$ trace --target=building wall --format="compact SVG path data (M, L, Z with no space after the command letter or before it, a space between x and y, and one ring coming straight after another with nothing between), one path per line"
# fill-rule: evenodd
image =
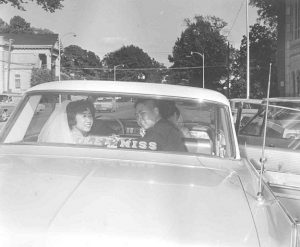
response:
M279 19L279 48L278 52L279 70L279 76L282 80L282 75L284 75L284 84L279 78L279 81L285 90L281 90L283 95L280 96L300 96L300 0L287 0L285 8L285 19ZM285 31L285 36L284 38L280 36L280 31L283 27ZM284 56L281 50L282 47L284 47L285 52ZM284 70L279 68L283 66ZM282 58L284 62L282 63Z
M279 96L284 96L285 94L286 81L287 81L285 77L286 65L285 60L286 62L286 35L287 37L286 30L286 10L284 1L280 1L281 5L280 9L278 25L278 33L277 54L277 62L278 82L278 88Z
M30 86L31 74L33 68L39 68L44 67L50 70L51 68L51 54L49 49L13 49L11 56L11 63L10 80L9 91L14 92L23 92L27 90Z
M7 73L7 67L8 55L9 41L4 39L4 37L0 36L0 93L6 91Z
M6 92L21 93L27 90L30 86L31 76L33 68L46 68L53 71L57 76L56 70L57 70L56 66L57 64L57 54L52 54L53 46L49 44L47 45L40 45L36 46L32 45L26 45L26 46L19 44L15 46L12 42L11 51L9 54L9 40L3 36L0 36L0 93ZM8 61L10 56L10 62ZM9 74L9 80L7 79Z

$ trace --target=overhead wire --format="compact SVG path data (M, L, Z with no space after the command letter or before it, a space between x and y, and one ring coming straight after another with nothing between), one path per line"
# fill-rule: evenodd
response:
M243 6L245 1L243 0L241 0L240 8L238 10L236 14L233 22L230 29L229 28L228 36L229 36L236 22L241 10Z

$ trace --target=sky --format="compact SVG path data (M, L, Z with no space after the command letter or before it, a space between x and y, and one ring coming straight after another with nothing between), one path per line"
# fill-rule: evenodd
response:
M172 55L172 49L177 39L185 28L184 19L188 18L191 19L196 15L201 15L205 16L209 15L218 17L229 23L224 34L228 35L228 39L233 46L237 48L239 47L242 36L246 34L246 0L65 0L63 3L64 7L54 13L47 12L37 5L33 3L29 3L25 5L26 11L20 11L12 7L8 4L2 4L0 10L0 16L4 21L8 23L12 17L18 15L22 17L33 27L52 30L55 33L59 33L63 44L65 47L72 44L96 53L102 60L105 54L115 51L125 45L135 45L142 49L151 57L167 66L171 65L168 61L168 55ZM248 21L249 25L255 23L257 16L257 10L249 6L249 17ZM76 37L73 37L72 33L76 33Z

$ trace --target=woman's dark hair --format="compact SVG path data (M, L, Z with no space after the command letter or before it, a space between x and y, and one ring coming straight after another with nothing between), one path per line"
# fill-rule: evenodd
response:
M93 104L88 100L77 100L79 101L74 101L69 103L66 108L66 110L68 122L69 127L72 128L75 124L76 126L76 114L81 113L88 109L89 109L92 115L93 119L95 118L95 109Z

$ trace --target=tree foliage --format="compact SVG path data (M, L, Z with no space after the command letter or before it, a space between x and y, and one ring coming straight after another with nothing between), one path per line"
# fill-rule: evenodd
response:
M262 20L266 24L273 28L276 28L278 23L278 18L280 10L281 12L280 8L282 7L282 3L286 0L250 0L250 5L257 7L258 9L259 20Z
M250 98L261 98L266 96L268 83L269 71L270 63L272 63L271 85L272 85L270 94L275 97L279 93L275 90L278 88L274 85L277 85L277 77L276 58L277 36L273 29L267 26L263 26L257 23L250 27L249 39L250 43ZM247 41L245 35L241 41L241 45L237 62L236 70L240 76L240 80L236 80L236 85L234 82L233 86L237 85L237 84L246 83L246 66L247 46L246 48ZM240 88L244 88L242 85Z
M103 60L103 65L110 69L107 73L107 78L113 79L113 70L114 66L120 65L117 69L117 80L130 81L136 81L157 82L161 82L163 74L163 70L164 66L152 58L140 48L133 45L128 46L122 46L119 50L106 54Z
M47 29L43 29L32 27L31 28L31 24L27 22L26 21L25 19L19 16L15 16L10 20L9 24L8 24L0 18L0 32L3 33L23 33L42 34L46 34L53 33L53 32Z
M55 10L60 9L63 7L62 2L65 0L29 0L29 1L34 2L38 5L42 7L45 11L50 12L55 12ZM24 5L25 4L29 2L27 1L21 0L0 0L0 4L9 4L12 6L24 11L25 10Z
M8 32L15 33L32 33L33 31L31 27L30 23L26 22L27 21L23 18L19 16L15 16L10 20L9 27L10 31Z
M85 79L100 79L102 71L102 64L100 58L93 52L85 50L78 46L74 45L70 45L64 49L61 55L61 70L66 78Z
M185 20L186 28L181 34L175 43L172 56L169 56L169 61L173 63L171 67L175 68L182 67L201 67L197 69L183 70L172 70L170 77L173 82L177 84L182 82L182 80L189 81L192 86L202 87L202 65L205 69L205 87L215 89L219 86L219 82L222 76L226 75L226 67L227 47L226 38L221 33L222 29L227 25L222 19L212 16L202 17L204 16L195 16L193 20L187 19ZM202 56L196 53L204 54L204 66ZM190 52L194 52L192 58Z
M0 33L7 33L9 29L9 25L4 21L0 18Z
M54 80L54 77L52 73L49 69L41 68L34 68L32 69L31 80L31 84L30 82L31 87L32 87L39 84L52 81Z

